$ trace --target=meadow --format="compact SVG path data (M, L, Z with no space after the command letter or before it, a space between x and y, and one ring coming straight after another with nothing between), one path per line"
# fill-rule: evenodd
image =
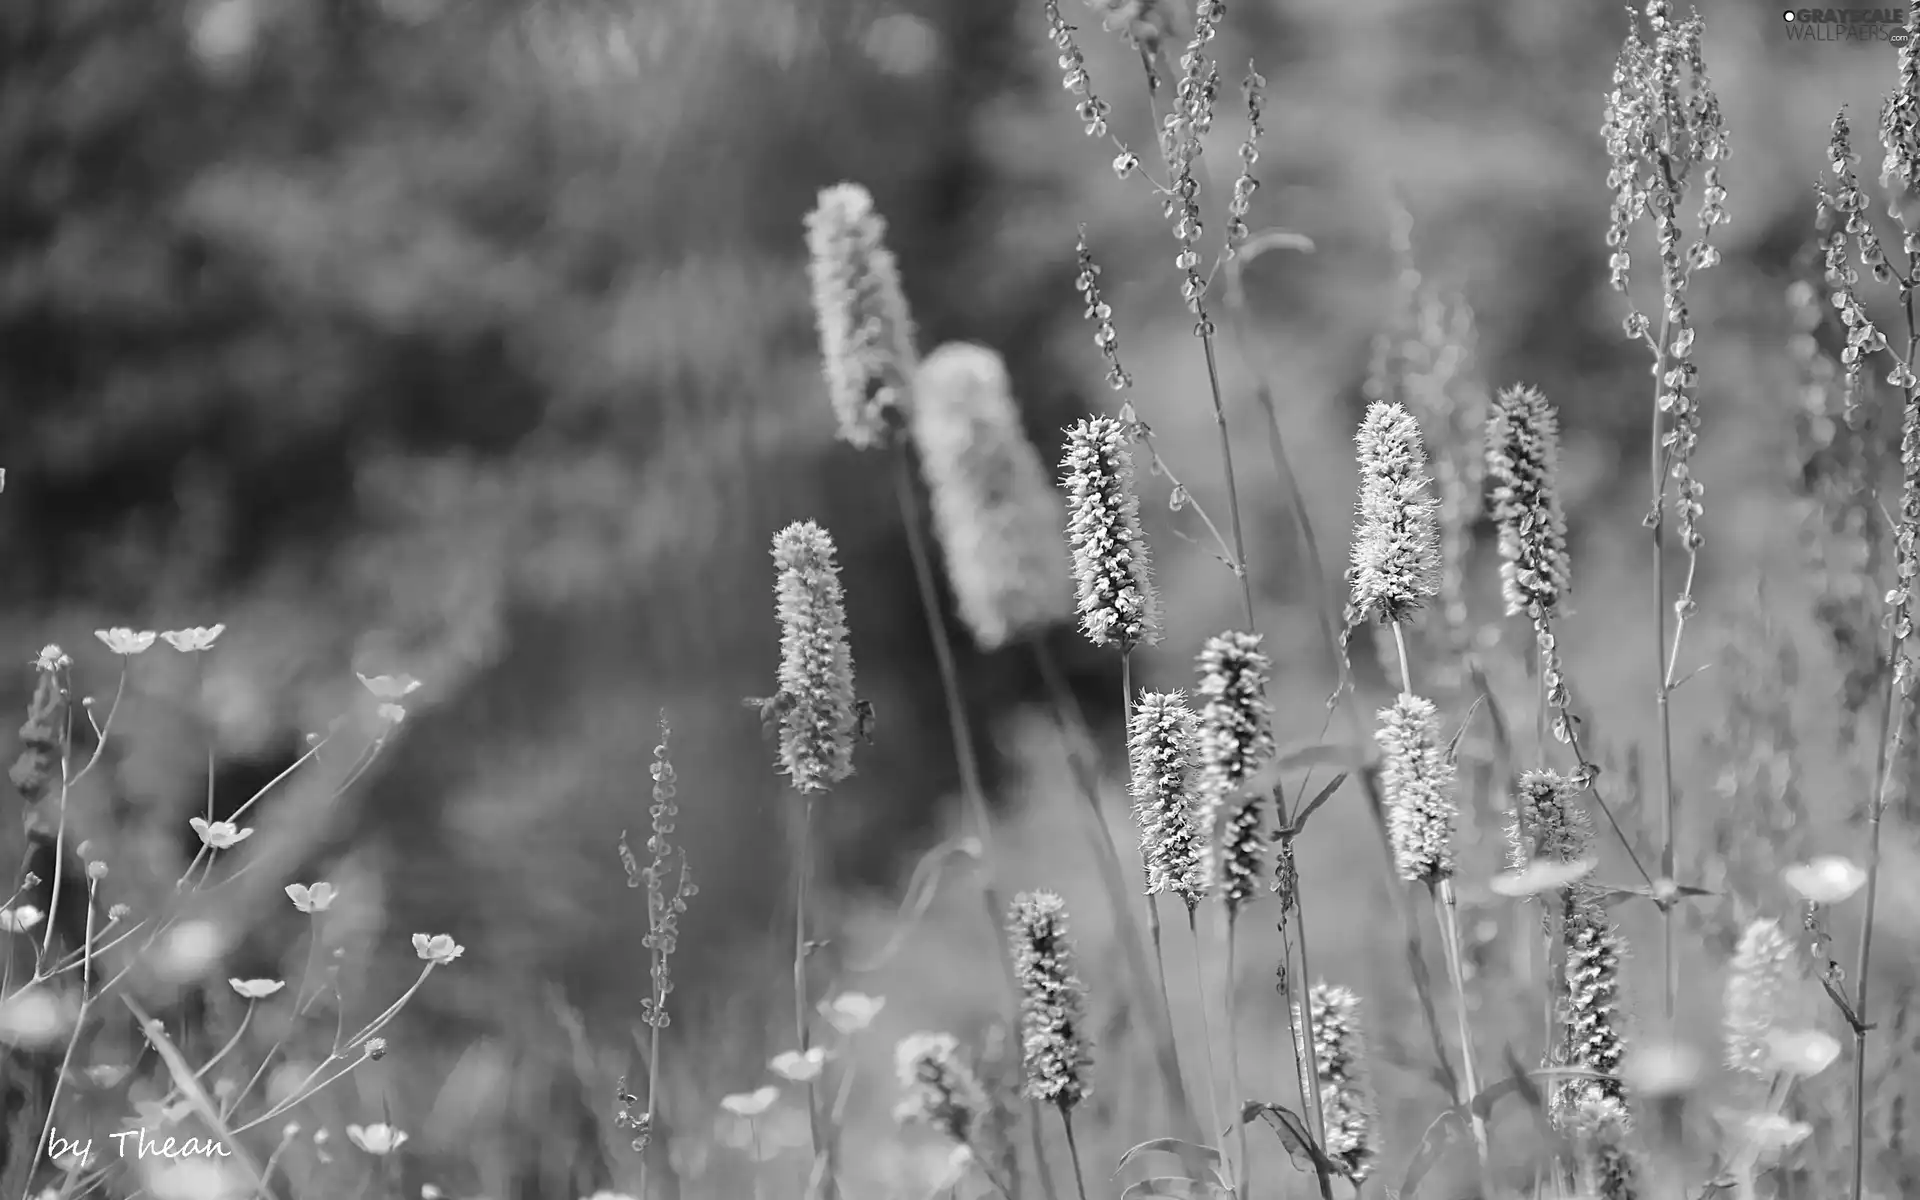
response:
M1458 131L1369 226L1304 184L1265 188L1310 95L1353 122L1351 62L1288 85L1242 47L1276 44L1264 13L1242 39L1238 4L1030 3L1021 29L1056 80L1048 116L1071 136L999 147L1008 157L1077 151L1086 210L1051 222L1085 410L1042 448L1018 360L983 337L928 338L882 202L858 177L819 187L788 229L814 326L807 385L781 397L783 427L840 442L830 463L902 534L884 597L820 513L755 506L761 641L750 695L695 686L605 715L625 749L621 820L577 825L617 884L553 870L447 887L444 927L398 928L380 872L361 870L331 823L404 746L441 683L373 663L304 705L305 742L284 767L220 796L218 729L189 715L242 625L101 626L86 646L39 641L12 780L27 814L23 864L1 909L2 1193L33 1197L978 1197L1816 1198L1920 1195L1909 1112L1920 1096L1920 825L1916 825L1911 583L1920 572L1920 208L1920 43L1850 57L1880 99L1755 135L1773 154L1738 174L1745 116L1766 123L1755 28L1650 2L1615 21L1604 88L1561 98L1592 145ZM898 880L874 889L840 878L848 796L902 728L892 662L868 671L863 614L899 611L926 637L932 729L956 782ZM206 785L178 823L99 789L100 775L123 771L129 712L138 752ZM1485 195L1556 208L1573 162L1600 168L1564 218L1586 245L1514 244ZM479 816L494 858L449 849L447 863L559 861L537 817ZM587 910L576 953L612 962L591 999L548 978L542 935ZM684 970L712 905L769 934L716 975ZM1367 322L1357 394L1339 395L1316 321ZM980 660L1016 662L1032 689L983 713L968 673ZM743 761L777 785L760 808L724 794ZM1528 287L1472 268L1477 251L1552 278ZM1351 278L1358 261L1385 264L1378 289ZM1416 43L1379 53L1411 77ZM1737 241L1750 194L1764 229Z

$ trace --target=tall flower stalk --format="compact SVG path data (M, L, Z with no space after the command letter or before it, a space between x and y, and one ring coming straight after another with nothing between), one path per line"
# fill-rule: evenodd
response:
M825 529L811 521L800 521L783 528L774 538L776 612L781 632L779 690L766 707L778 723L781 766L803 801L796 846L793 980L796 1036L800 1054L810 1049L807 916L809 880L812 868L813 800L852 774L853 747L859 722L854 685L854 670L834 543ZM807 1080L810 1144L815 1157L826 1152L815 1082Z
M1010 910L1008 933L1016 974L1021 990L1021 1028L1023 1051L1023 1091L1030 1101L1053 1105L1062 1119L1080 1200L1088 1200L1072 1118L1073 1110L1087 1097L1092 1057L1085 1029L1085 988L1075 972L1074 953L1068 937L1066 908L1060 896L1046 891L1017 895Z
M1403 623L1439 591L1441 579L1438 515L1417 420L1400 404L1380 400L1370 404L1356 436L1359 488L1350 564L1349 628L1372 619L1391 626L1402 690L1393 705L1379 712L1376 739L1382 752L1381 783L1396 869L1403 880L1427 885L1441 935L1454 995L1462 1064L1458 1104L1466 1108L1482 1175L1488 1172L1488 1145L1484 1119L1470 1106L1479 1091L1453 878L1453 834L1458 815L1453 758L1442 742L1437 710L1432 702L1414 693Z

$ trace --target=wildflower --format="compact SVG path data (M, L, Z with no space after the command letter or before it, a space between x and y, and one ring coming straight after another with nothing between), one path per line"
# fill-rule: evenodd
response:
M162 943L159 965L162 974L170 980L183 981L203 977L232 944L230 934L214 922L204 919L191 919L180 923L168 930Z
M56 644L50 644L43 647L36 656L33 664L37 672L50 674L70 668L72 659Z
M875 212L871 193L855 183L842 183L819 192L816 208L805 219L814 309L829 395L838 420L840 438L859 449L879 445L907 402L914 367L913 330L894 257L885 244L886 221Z
M376 698L383 701L394 702L409 696L423 686L421 681L409 675L393 675L383 674L371 677L356 672L356 676L367 690Z
M1689 1042L1673 1038L1658 1038L1639 1043L1624 1059L1618 1071L1619 1079L1640 1096L1652 1098L1682 1096L1698 1085L1704 1073L1704 1058Z
M1116 646L1124 653L1160 640L1160 615L1151 573L1151 562L1134 490L1128 426L1110 417L1085 418L1068 430L1062 469L1069 510L1067 531L1072 553L1082 631L1095 646Z
M1801 1077L1814 1076L1826 1070L1838 1057L1841 1051L1838 1041L1826 1033L1816 1030L1772 1030L1766 1036L1767 1052L1766 1066L1772 1071Z
M409 1135L385 1123L376 1123L364 1127L356 1124L347 1125L346 1132L349 1139L356 1147L371 1155L384 1156L396 1150L408 1140Z
M1259 895L1264 859L1268 846L1266 835L1266 798L1263 793L1249 792L1235 801L1228 815L1218 851L1216 874L1230 918Z
M671 1025L665 999L672 990L670 959L677 947L679 917L687 910L687 900L698 893L685 852L669 842L678 812L676 774L669 757L670 726L664 710L660 716L659 737L649 769L653 784L649 814L652 831L647 843L652 858L647 868L640 869L622 833L619 849L630 887L647 887L648 930L641 943L651 956L651 994L642 999L642 1021L650 1027L664 1029Z
M819 1005L820 1010L832 1026L843 1036L850 1036L867 1028L885 1006L886 999L855 992L844 992Z
M223 623L210 627L194 627L163 632L158 635L178 652L187 653L203 652L211 649L226 627Z
M378 1061L384 1058L387 1052L388 1044L385 1038L376 1036L368 1039L363 1045L363 1052L366 1058L374 1061Z
M1500 895L1517 898L1560 892L1590 875L1597 868L1597 861L1591 857L1560 863L1538 858L1525 866L1497 877L1489 884L1492 891Z
M775 1073L792 1082L805 1083L818 1078L823 1071L826 1054L822 1047L812 1047L804 1052L788 1051L776 1055L769 1064Z
M414 933L410 942L419 958L436 966L447 965L458 959L464 953L464 947L456 942L450 935L444 934L429 935L424 933Z
M1620 975L1624 945L1605 909L1593 893L1577 893L1569 904L1562 928L1565 962L1565 1056L1567 1064L1596 1072L1601 1078L1579 1077L1564 1082L1554 1112L1561 1121L1596 1100L1623 1100L1624 1090L1618 1076L1625 1050L1620 1003Z
M1049 892L1022 893L1013 900L1009 929L1017 978L1022 992L1021 1015L1024 1084L1023 1094L1034 1100L1056 1104L1065 1113L1088 1095L1087 1074L1092 1061L1084 1029L1084 986L1074 973L1072 948L1067 939L1065 906L1059 895Z
M1381 781L1396 866L1402 878L1409 881L1435 881L1453 874L1452 838L1458 809L1453 795L1455 767L1441 741L1438 713L1431 701L1403 692L1394 705L1377 713L1380 724L1375 736L1383 754Z
M723 1097L720 1102L723 1109L736 1116L744 1118L752 1118L765 1112L778 1097L778 1090L771 1086L766 1086L749 1093L731 1094Z
M95 636L114 654L129 657L143 653L152 646L157 636L154 631L135 631L122 626L109 629L95 631Z
M1416 419L1401 405L1384 400L1370 404L1356 437L1360 481L1350 567L1347 574L1351 589L1349 623L1357 624L1373 617L1388 623L1404 620L1438 591L1441 574L1437 501L1430 494L1431 481L1425 469L1426 458Z
M1322 982L1316 983L1309 993L1320 1102L1325 1119L1328 1155L1340 1164L1357 1188L1370 1176L1379 1151L1374 1132L1377 1122L1373 1093L1366 1076L1366 1047L1359 1013L1360 999L1351 989ZM1295 1003L1296 1023L1300 1006Z
M1564 776L1551 770L1530 770L1520 775L1515 807L1507 816L1508 866L1516 872L1537 861L1568 865L1586 859L1591 850L1592 828L1588 814L1578 800L1576 785Z
M1915 44L1920 32L1920 11L1909 7L1905 28L1907 36L1898 49L1898 86L1885 99L1882 106L1880 135L1885 154L1879 178L1883 189L1889 189L1897 177L1908 192L1920 188L1920 47Z
M1048 26L1049 39L1058 51L1058 62L1063 73L1062 88L1072 93L1076 100L1076 112L1088 136L1098 137L1107 135L1107 118L1110 112L1110 106L1093 93L1084 57L1073 36L1074 27L1066 22L1059 10L1058 0L1045 0L1044 11Z
M1831 905L1843 902L1857 892L1866 883L1866 872L1848 859L1838 856L1821 856L1807 862L1788 867L1782 874L1787 885L1811 904Z
M116 903L110 907L108 914L109 924L126 919L131 913L130 906L123 903Z
M1198 743L1201 844L1208 850L1210 884L1224 888L1230 913L1253 896L1265 847L1261 836L1263 816L1261 796L1246 796L1234 809L1216 859L1213 855L1220 818L1231 799L1274 753L1271 708L1266 697L1272 662L1260 649L1261 637L1257 634L1229 632L1208 639L1198 657L1198 694L1202 699Z
M1502 587L1508 615L1527 615L1538 620L1553 614L1569 588L1570 570L1565 521L1557 488L1558 428L1555 413L1539 389L1517 385L1499 392L1489 415L1486 432L1487 472L1493 482L1493 515L1499 530Z
M982 649L994 650L1025 634L1071 618L1074 609L1060 564L1065 560L1060 499L1035 448L1025 435L1002 357L984 346L952 343L931 353L918 369L910 427L929 494L933 521L943 548L957 611Z
M972 1069L960 1055L958 1041L950 1034L919 1032L904 1038L895 1047L896 1074L906 1095L894 1111L895 1119L903 1124L924 1124L962 1146L970 1144L975 1126L983 1120L988 1110L988 1097Z
M1725 985L1723 1028L1726 1065L1728 1069L1761 1078L1768 1077L1766 1035L1788 1014L1783 1011L1798 959L1793 942L1774 919L1762 917L1749 923L1740 938Z
M285 985L284 981L264 979L246 979L232 978L228 982L235 992L242 997L251 1000L263 999L271 996L283 989Z
M253 835L253 828L240 829L231 821L208 822L205 818L195 816L189 820L190 826L205 846L215 850L230 849Z
M1093 257L1086 235L1086 226L1080 225L1076 247L1077 272L1075 285L1084 303L1083 317L1095 325L1095 342L1109 366L1104 380L1113 391L1124 391L1132 386L1132 376L1123 368L1118 355L1118 334L1112 322L1112 308L1103 300L1098 281L1102 269ZM1137 166L1137 160L1127 151L1116 161L1115 168L1123 177Z
M299 912L307 914L316 914L328 911L336 897L335 888L329 883L322 881L311 885L297 884L288 884L284 890Z
M1129 740L1131 774L1130 789L1147 878L1146 895L1169 893L1179 896L1191 909L1203 894L1202 847L1194 815L1192 752L1197 734L1197 722L1182 693L1143 691L1133 712Z
M35 906L28 904L0 908L0 932L13 933L24 933L36 927L43 920L44 914Z
M11 1046L23 1049L37 1049L57 1044L67 1037L77 1014L76 1006L46 985L30 984L0 999L0 1046Z
M1575 1143L1580 1187L1595 1200L1634 1200L1639 1195L1636 1166L1628 1146L1631 1125L1623 1101L1609 1097L1590 1097L1579 1102L1569 1116L1568 1125Z
M1809 1124L1772 1112L1732 1112L1722 1110L1715 1114L1723 1126L1753 1148L1760 1165L1769 1163L1810 1136L1812 1128Z
M854 673L834 544L828 532L810 520L784 527L774 538L773 556L778 572L775 591L781 636L779 683L781 769L800 792L821 792L853 773L852 754L857 721Z

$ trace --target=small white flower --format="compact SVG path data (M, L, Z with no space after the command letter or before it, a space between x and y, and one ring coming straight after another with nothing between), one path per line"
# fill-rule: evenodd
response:
M269 997L283 989L285 985L284 981L264 979L247 979L231 978L229 982L234 991L244 998L255 1000Z
M28 931L40 924L44 915L38 908L32 905L19 905L0 909L0 932L21 933Z
M408 1140L409 1135L384 1123L376 1123L365 1127L350 1123L346 1128L347 1137L358 1148L371 1155L384 1156L397 1149Z
M1768 1064L1772 1070L1793 1076L1808 1077L1819 1074L1837 1060L1842 1050L1838 1041L1826 1033L1816 1030L1774 1030L1767 1034Z
M114 654L124 656L138 655L151 647L158 635L155 631L136 631L122 626L109 629L95 631L95 636Z
M30 1049L53 1045L65 1038L72 1026L75 1008L45 985L29 985L0 1000L0 1044Z
M804 1052L787 1051L777 1055L770 1061L770 1068L777 1074L793 1082L804 1083L818 1078L823 1071L826 1054L822 1047L813 1047Z
M323 881L311 885L297 884L288 885L284 890L297 909L302 913L315 914L327 911L335 899L336 893L331 884Z
M731 1094L723 1097L720 1103L726 1111L738 1117L749 1118L763 1114L774 1102L778 1096L778 1090L772 1086L766 1086L750 1093Z
M437 965L446 965L461 957L465 947L455 942L451 935L443 934L430 935L423 933L415 933L412 937L412 945L419 958Z
M1828 905L1840 903L1854 895L1866 883L1866 872L1850 860L1841 856L1827 855L1789 867L1782 873L1786 884L1810 903Z
M242 829L229 821L208 822L205 818L195 816L188 822L205 846L217 850L228 849L249 838L255 831L251 828Z
M56 644L48 644L40 650L33 663L36 670L42 673L53 673L71 666L71 658Z
M397 701L411 694L422 686L422 682L408 675L381 675L370 677L356 672L357 676L364 686L378 699L389 702Z
M97 1064L86 1067L83 1073L89 1082L96 1087L109 1088L119 1083L127 1075L127 1068L111 1064Z
M184 653L202 652L211 649L226 627L223 623L210 627L194 627L162 632L159 636L177 651Z
M850 1036L867 1028L886 1004L885 998L872 996L856 992L844 992L821 1004L820 1010L832 1026L844 1036Z

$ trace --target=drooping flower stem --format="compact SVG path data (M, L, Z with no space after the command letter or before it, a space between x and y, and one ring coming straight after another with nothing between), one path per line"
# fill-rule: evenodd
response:
M986 802L970 726L964 709L955 660L937 592L933 564L922 526L910 445L898 438L895 451L896 497L942 687L964 803L981 850L982 895L989 926L1011 1000L1016 1003L1020 992L1011 957L1001 932L1001 915L1005 910L999 895L990 814ZM1043 1149L1039 1103L1029 1100L1029 1132L1037 1173L1047 1200L1056 1200L1056 1193Z

